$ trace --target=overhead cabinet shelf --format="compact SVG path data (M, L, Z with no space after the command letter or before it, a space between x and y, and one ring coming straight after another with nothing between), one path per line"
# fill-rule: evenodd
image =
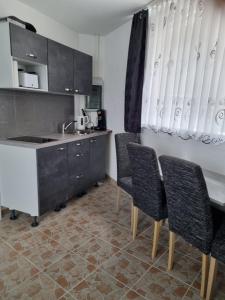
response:
M92 57L86 54L73 49L39 35L23 28L3 21L0 25L0 44L2 45L0 49L0 88L9 89L17 89L48 92L71 95L76 94L89 95L91 91L92 81Z

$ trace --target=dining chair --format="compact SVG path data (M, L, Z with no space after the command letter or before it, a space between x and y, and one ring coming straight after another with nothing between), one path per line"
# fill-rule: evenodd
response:
M135 239L137 231L138 217L138 213L139 209L149 216L154 219L154 233L153 237L152 260L156 257L161 226L163 221L167 218L167 207L164 186L160 175L158 161L156 153L154 149L144 146L132 143L129 143L127 147L129 155L132 174L133 192L133 239Z
M140 136L139 134L131 133L120 133L115 135L116 154L117 160L117 187L118 185L117 194L117 211L119 211L120 204L121 190L121 189L125 191L127 193L132 196L132 182L130 164L128 153L127 146L130 142L139 143L140 145Z
M207 293L206 300L211 300L212 298L214 283L216 279L218 265L218 261L223 262L221 263L225 264L225 213L223 216L223 221L221 226L216 234L215 238L212 245L211 255L210 264L209 275Z
M168 210L169 236L169 247L168 270L172 270L174 261L174 255L176 234L177 234L190 244L199 249L202 253L202 269L201 290L200 295L204 298L206 290L208 274L209 260L209 255L211 248L213 237L213 221L212 210L210 204L210 200L201 167L193 163L173 157L167 156L161 156L159 159L161 165L167 201Z

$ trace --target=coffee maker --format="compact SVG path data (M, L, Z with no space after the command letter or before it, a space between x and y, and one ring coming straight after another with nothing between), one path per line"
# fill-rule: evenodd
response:
M96 125L95 130L104 131L107 129L106 122L106 111L102 109L98 109L100 110L97 110L97 127Z

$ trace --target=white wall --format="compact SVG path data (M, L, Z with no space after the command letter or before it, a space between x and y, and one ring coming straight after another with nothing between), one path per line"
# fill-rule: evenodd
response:
M124 131L124 102L125 80L127 57L130 33L131 22L129 22L103 38L104 62L104 71L105 93L104 101L107 112L107 116L108 128L113 130L110 143L110 156L108 169L108 173L112 178L116 179L116 159L114 137L115 133ZM142 135L143 144L148 145L155 148L158 154L165 154L172 155L193 161L201 165L202 167L211 171L225 175L225 165L224 161L225 145L218 146L206 145L196 141L184 141L177 137L171 137L165 134L161 135L156 135L149 130L145 130Z
M116 179L116 159L114 138L114 134L120 132L124 130L124 101L125 83L127 60L128 49L130 32L130 22L128 22L111 33L103 38L103 44L102 42L103 52L103 62L104 70L103 74L104 84L104 107L107 112L107 127L113 130L113 134L110 139L110 149L109 158L108 173L112 178Z
M51 39L55 40L68 46L76 48L78 45L78 34L72 30L61 24L57 22L51 18L20 2L16 0L0 0L0 18L11 15L15 16L34 25L36 28L38 33Z

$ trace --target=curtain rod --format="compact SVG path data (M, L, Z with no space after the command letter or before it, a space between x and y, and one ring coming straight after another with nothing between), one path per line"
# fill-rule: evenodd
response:
M147 9L149 5L155 2L157 2L157 0L153 0L149 1L144 7L138 9L138 10L133 13L134 14L135 14L143 10Z

